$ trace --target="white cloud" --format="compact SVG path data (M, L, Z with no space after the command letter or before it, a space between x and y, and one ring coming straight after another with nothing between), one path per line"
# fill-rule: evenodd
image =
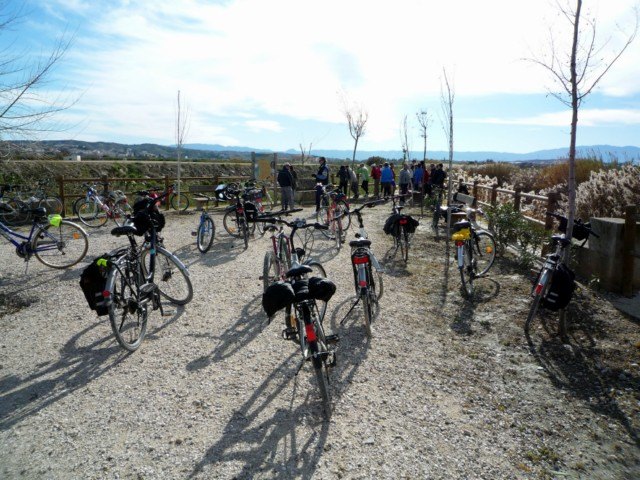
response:
M282 126L276 121L264 120L250 120L243 123L247 126L252 130L256 132L264 131L279 132L283 130Z
M584 108L579 111L579 117L578 122L580 126L596 127L609 124L626 125L640 125L640 110L608 109L588 109ZM571 111L568 109L563 111L543 114L529 117L513 118L499 118L493 117L483 118L463 119L461 120L471 123L479 123L505 125L521 125L555 127L565 127L571 124Z

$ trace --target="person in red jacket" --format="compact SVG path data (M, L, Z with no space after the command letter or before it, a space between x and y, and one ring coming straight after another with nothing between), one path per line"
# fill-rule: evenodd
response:
M371 177L374 181L374 197L379 199L380 195L380 186L381 170L379 166L375 163L373 163L372 166L371 173Z

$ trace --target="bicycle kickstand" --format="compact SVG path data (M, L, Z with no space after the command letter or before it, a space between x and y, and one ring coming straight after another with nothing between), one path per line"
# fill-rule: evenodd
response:
M358 296L355 303L354 303L341 321L339 325L342 326L351 312L352 312L356 305L360 302L361 297L359 294Z

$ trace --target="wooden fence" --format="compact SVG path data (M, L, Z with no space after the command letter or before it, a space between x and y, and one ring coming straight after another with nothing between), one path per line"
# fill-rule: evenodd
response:
M625 208L625 219L623 245L622 253L623 257L622 272L622 293L629 297L633 296L633 277L635 265L635 259L640 257L640 252L635 250L636 238L636 224L640 219L640 215L637 205L630 205Z

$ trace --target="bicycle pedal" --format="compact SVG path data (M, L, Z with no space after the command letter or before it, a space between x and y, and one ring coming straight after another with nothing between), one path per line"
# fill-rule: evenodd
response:
M298 339L298 334L297 329L291 328L284 328L282 332L282 337L284 340L288 340L297 341Z
M338 334L333 334L329 335L326 335L325 338L327 344L332 344L332 345L337 343L341 340L340 339Z

